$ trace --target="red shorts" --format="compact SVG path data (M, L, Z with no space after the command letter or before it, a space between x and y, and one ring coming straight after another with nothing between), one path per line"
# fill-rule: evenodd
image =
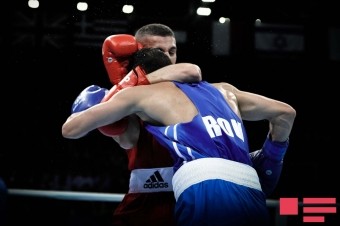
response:
M175 203L174 192L158 192L156 193L130 193L126 194L123 200L117 207L114 212L113 217L113 225L116 226L168 226L175 226L174 211Z

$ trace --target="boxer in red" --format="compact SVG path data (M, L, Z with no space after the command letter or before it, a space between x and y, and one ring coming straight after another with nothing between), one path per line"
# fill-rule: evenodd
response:
M98 129L104 134L112 137L125 149L128 156L128 167L131 172L129 186L129 190L122 201L115 210L113 216L113 225L146 226L174 226L174 210L175 200L172 188L173 165L173 161L168 151L157 142L144 128L141 121L136 117L129 117L127 121L125 118L119 126L115 124L106 126ZM109 76L111 83L115 85L104 98L104 101L108 99L119 90L129 86L140 85L144 85L166 80L175 80L185 82L193 82L201 80L201 74L200 69L197 65L186 63L179 63L175 64L177 59L177 49L175 36L173 31L168 26L161 24L149 24L140 28L134 36L123 34L110 36L104 41L102 54L105 67ZM147 75L141 70L131 72L126 77L127 71L127 66L133 53L143 47L148 48L157 48L161 50L170 58L172 65L167 66Z

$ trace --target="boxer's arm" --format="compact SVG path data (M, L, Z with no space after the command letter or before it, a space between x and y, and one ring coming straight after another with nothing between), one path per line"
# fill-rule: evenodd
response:
M249 92L242 91L231 85L227 83L219 83L219 87L220 87L228 93L232 93L235 97L235 104L238 106L239 112L238 112L242 119L242 120L253 121L258 121L265 120L269 121L269 132L273 141L281 142L285 142L288 138L290 134L296 116L296 112L294 108L288 104L265 96ZM227 101L230 102L230 96L229 98L224 94Z
M174 64L166 66L146 75L150 83L152 84L164 81L169 81L190 82L197 82L202 80L201 70L200 69L197 65L189 63L177 63L179 64Z
M97 128L110 124L114 123L120 120L125 117L136 113L140 111L139 104L149 97L151 90L144 89L140 90L134 89L127 89L121 92L119 92L112 98L105 102L102 102L87 109L83 111L75 113L70 115L65 122L62 127L62 135L66 138L73 139L77 139L84 136L89 132Z

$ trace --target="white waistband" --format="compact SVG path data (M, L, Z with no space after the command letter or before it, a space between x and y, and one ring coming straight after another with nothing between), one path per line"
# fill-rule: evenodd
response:
M173 168L171 167L167 167L163 168L158 168L140 169L136 169L131 171L130 179L129 192L130 193L143 193L160 192L164 192L173 191L172 181L173 173Z
M194 160L184 164L175 173L172 179L174 190L176 201L183 191L192 185L196 184L203 181L213 179L219 179L232 182L238 184L242 185L262 191L258 176L255 169L248 165L233 161L225 159L219 158L202 158L200 159Z

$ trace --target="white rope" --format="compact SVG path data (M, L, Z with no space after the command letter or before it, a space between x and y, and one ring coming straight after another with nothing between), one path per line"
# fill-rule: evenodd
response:
M44 190L24 189L8 189L8 194L12 196L18 196L33 197L53 199L63 200L76 201L88 201L109 202L121 202L125 194L109 193L84 192L62 191ZM275 225L278 226L286 226L286 217L280 216L280 221L278 217L279 201L280 200L268 199L266 201L267 207L271 208L275 208L276 216L275 218L277 219Z
M37 197L55 199L65 200L86 201L96 201L115 202L121 202L125 194L103 193L87 192L83 192L61 191L50 191L42 190L20 189L8 189L8 191L9 195L20 196L24 196Z
M9 195L18 196L38 197L45 198L64 200L83 201L93 201L114 202L118 202L122 201L122 200L125 195L125 194L106 193L86 192L59 191L44 190L22 189L8 189L8 191ZM278 200L268 199L266 202L268 207L277 207L279 206L279 202Z

